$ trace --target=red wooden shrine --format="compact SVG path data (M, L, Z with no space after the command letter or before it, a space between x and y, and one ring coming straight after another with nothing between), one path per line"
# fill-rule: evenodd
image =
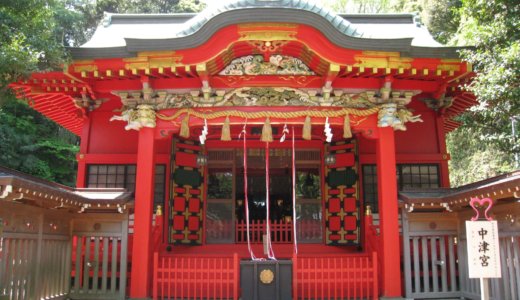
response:
M237 298L239 294L240 261L250 260L244 204L245 192L250 199L249 245L256 256L265 258L262 240L269 224L273 251L278 259L293 261L292 294L294 298L400 297L402 292L397 192L405 187L449 187L445 134L459 125L452 118L477 101L460 87L474 76L470 65L460 60L455 49L437 44L414 15L338 15L304 1L237 1L196 14L164 15L106 15L91 40L82 47L69 49L74 60L61 71L33 74L28 80L11 84L18 97L54 121L81 137L78 165L77 187L126 187L135 192L133 241L130 245L130 298L169 297ZM296 206L291 205L292 136L295 140ZM266 157L270 163L270 222L266 222ZM377 207L380 228L375 228L368 206ZM244 191L244 154L247 158L248 190ZM111 166L123 169L122 174L108 172ZM285 124L289 130L284 142L280 142ZM159 204L163 212L151 224ZM247 139L247 152L243 151L243 129ZM266 139L271 139L268 153L265 149ZM328 137L324 130L327 125L332 130ZM294 253L295 239L298 243L298 254ZM312 289L308 282L318 282Z

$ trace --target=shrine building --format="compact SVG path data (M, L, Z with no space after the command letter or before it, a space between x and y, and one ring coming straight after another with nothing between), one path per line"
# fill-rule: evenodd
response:
M70 222L62 226L74 234L63 251L71 262L62 269L70 299L348 299L399 298L405 296L405 283L414 273L406 274L400 209L442 211L466 207L455 200L438 200L447 195L421 201L420 191L450 187L445 135L459 125L453 118L477 102L475 96L461 88L475 75L470 64L461 60L458 47L446 47L436 42L415 14L337 14L312 2L291 0L237 0L193 14L105 14L90 41L79 47L68 49L73 60L60 71L33 73L29 79L11 84L19 99L81 138L76 189L49 186L49 198L42 196L41 207L50 208L53 200L67 209ZM21 179L1 191L15 202L23 202L31 193ZM433 252L440 257L454 254L453 245L417 252L415 257ZM448 267L447 279L446 296L455 275ZM439 293L444 291L443 281L439 281Z

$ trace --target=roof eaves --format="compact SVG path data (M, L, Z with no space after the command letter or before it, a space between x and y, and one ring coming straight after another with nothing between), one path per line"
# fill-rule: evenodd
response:
M135 57L137 53L133 53L128 51L126 46L121 47L96 48L78 47L68 47L66 48L74 59L80 60L84 59L107 58L124 58Z
M176 13L174 14L111 14L110 21L108 25L117 24L159 24L166 23L181 24L198 15L194 13Z
M415 23L414 19L416 15L408 13L404 13L402 14L338 14L338 15L351 23L356 24L413 24Z

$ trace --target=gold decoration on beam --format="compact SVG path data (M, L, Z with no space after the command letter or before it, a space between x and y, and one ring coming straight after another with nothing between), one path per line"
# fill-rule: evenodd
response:
M173 65L177 65L181 63L183 57L179 55L174 55L169 57L167 56L160 56L161 52L155 54L152 52L146 54L152 55L156 55L159 57L147 56L141 56L129 58L124 58L123 60L125 63L125 70L148 70L148 73L150 68L168 68Z
M238 30L237 32L240 37L238 41L281 41L296 40L296 35L298 31L298 25L293 24L273 23L254 23L250 24L244 24L238 25Z
M409 69L413 60L412 58L403 58L396 55L392 55L392 53L380 52L368 52L364 51L362 55L355 55L354 58L357 63L353 65L356 67L374 68L378 68L387 69L385 68L395 69L402 68Z

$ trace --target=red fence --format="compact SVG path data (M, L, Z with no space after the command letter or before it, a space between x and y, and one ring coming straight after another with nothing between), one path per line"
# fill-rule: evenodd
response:
M198 256L160 255L156 252L154 255L153 292L153 299L238 299L239 295L239 259L236 253L232 256L227 257L217 256Z
M276 221L270 221L271 239L272 243L292 243L292 222ZM266 231L266 224L264 220L254 220L249 224L250 240L253 243L261 243L263 240L263 236ZM242 222L237 222L235 229L235 239L236 243L247 243L247 227L246 222Z
M297 234L298 242L321 242L322 238L322 225L320 220L302 220L297 222ZM293 235L293 226L292 222L286 222L282 220L278 221L270 221L271 241L274 243L292 243ZM266 232L266 225L264 220L253 220L249 225L250 239L251 243L263 243L263 236ZM246 222L242 221L240 222L236 222L235 229L235 243L247 243L247 227Z
M305 256L301 255L293 257L293 299L371 299L378 299L377 255L373 252L372 255L346 256Z

